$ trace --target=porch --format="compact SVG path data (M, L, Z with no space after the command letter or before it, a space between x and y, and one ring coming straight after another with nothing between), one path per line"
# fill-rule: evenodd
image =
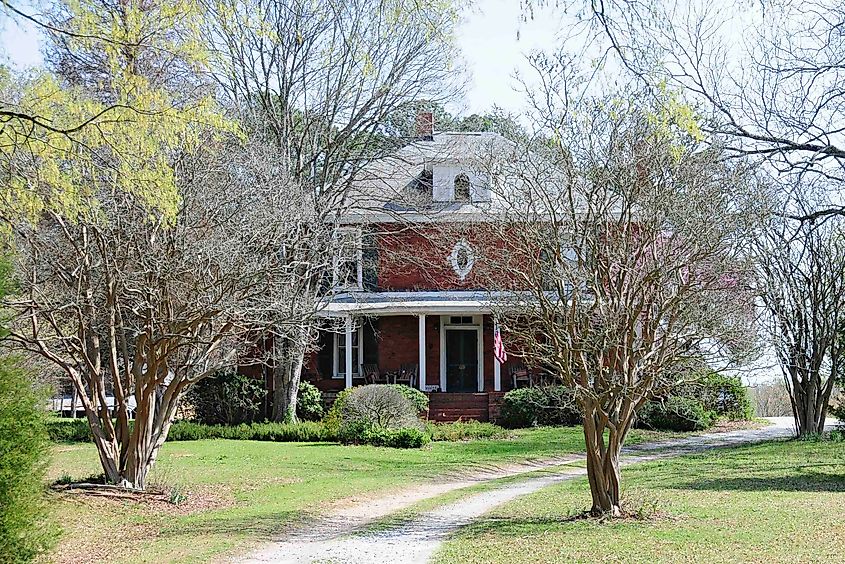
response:
M431 401L430 416L433 420L491 419L491 407L497 415L498 398L516 385L522 386L520 373L521 361L513 358L502 364L494 357L493 350L496 327L485 292L433 292L356 293L335 299L326 310L326 326L320 333L319 349L306 367L306 377L326 393L365 383L403 383L428 393ZM490 394L495 394L491 405Z

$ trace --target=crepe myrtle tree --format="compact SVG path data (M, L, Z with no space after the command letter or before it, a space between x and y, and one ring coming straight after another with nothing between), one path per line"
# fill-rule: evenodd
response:
M124 487L143 489L185 390L204 377L247 358L261 360L255 345L273 328L297 324L299 311L289 306L299 273L284 261L280 249L296 241L296 229L309 215L308 203L300 188L271 166L274 151L207 139L202 154L179 160L180 202L172 222L132 193L103 189L91 191L98 204L69 222L56 213L46 212L36 224L23 222L14 225L17 293L2 304L13 314L8 341L54 364L69 377L84 409L107 481Z
M497 287L495 313L502 325L507 347L531 364L556 376L562 384L573 388L582 413L593 514L621 514L619 454L639 408L656 395L688 378L687 359L714 356L723 360L742 353L752 332L753 302L743 244L755 222L755 186L739 164L726 162L718 149L700 145L694 123L684 120L684 110L667 97L661 106L638 106L636 93L616 98L571 103L565 96L567 76L562 66L557 73L547 67L534 123L553 126L517 159L501 159L498 194L503 206L487 227L501 229L498 247L479 260L491 287Z
M764 330L776 353L789 397L798 437L822 433L836 378L842 374L845 343L842 337L845 326L845 242L842 238L842 219L837 215L829 216L824 221L800 222L780 214L772 217L763 230L754 247L757 260L757 286L765 314ZM816 207L809 203L795 202L793 197L789 206L803 216Z

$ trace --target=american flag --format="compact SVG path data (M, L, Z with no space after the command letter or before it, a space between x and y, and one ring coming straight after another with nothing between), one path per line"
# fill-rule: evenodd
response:
M504 348L499 327L497 325L494 330L494 355L497 360L501 363L505 363L507 359L507 354Z

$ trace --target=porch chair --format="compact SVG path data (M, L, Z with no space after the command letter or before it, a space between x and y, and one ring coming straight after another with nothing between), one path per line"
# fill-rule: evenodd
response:
M416 387L419 369L418 364L414 363L402 364L399 371L396 375L394 381L397 384L403 384L413 388Z
M365 384L375 384L382 383L382 377L380 374L379 369L377 364L361 364L361 372L363 376Z
M522 387L531 387L533 384L531 376L526 366L521 364L510 367L510 374L514 389Z

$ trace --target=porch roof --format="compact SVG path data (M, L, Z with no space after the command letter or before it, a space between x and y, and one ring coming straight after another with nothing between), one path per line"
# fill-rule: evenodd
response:
M399 291L395 292L354 292L335 295L321 313L325 316L332 317L342 316L350 314L371 315L449 314L469 313L478 314L491 313L491 307L497 293L482 291Z

